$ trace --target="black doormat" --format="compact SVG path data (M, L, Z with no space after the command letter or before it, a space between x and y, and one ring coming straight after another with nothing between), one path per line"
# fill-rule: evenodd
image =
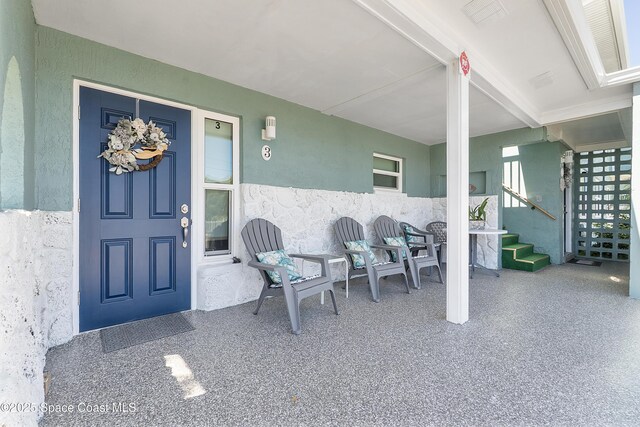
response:
M137 321L100 330L100 334L103 352L107 353L182 333L194 330L195 329L182 313L173 313L171 314Z
M585 259L580 259L574 258L568 261L568 263L569 263L581 265L593 266L597 267L601 266L602 262L598 261L591 260Z

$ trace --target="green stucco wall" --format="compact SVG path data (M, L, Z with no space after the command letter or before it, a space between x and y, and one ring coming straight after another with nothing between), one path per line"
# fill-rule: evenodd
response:
M543 128L532 129L524 128L516 130L470 138L469 149L469 166L470 174L478 172L486 172L486 189L485 194L500 194L502 181L501 147L536 143L545 140L546 134ZM431 176L432 197L446 196L446 143L431 146L431 162L430 166Z
M533 243L536 247L536 251L549 254L553 263L564 263L563 246L563 194L559 189L560 167L560 158L566 148L561 142L548 142L544 128L530 129L527 128L470 138L470 173L486 172L486 194L502 195L502 147L519 145L520 159L527 191L527 197L535 201L539 198L538 204L556 217L556 222L537 211L526 208L502 208L502 197L499 197L499 227L503 227L514 233L518 233L522 242ZM431 179L433 196L441 196L442 189L446 187L446 147L444 143L431 147Z
M48 210L70 210L72 206L72 83L74 78L96 82L176 101L214 111L241 117L241 182L280 186L361 192L372 192L372 153L377 152L405 158L405 192L411 196L426 196L430 194L429 147L341 119L324 115L317 111L192 72L138 56L48 28L38 26L36 32L37 81L36 130L36 204L38 208ZM263 143L260 131L268 114L277 117L277 139L270 143L273 155L269 163L262 160L260 152Z
M0 103L0 209L33 208L34 175L33 152L34 143L35 85L35 54L34 41L35 23L30 0L1 0L0 6L0 89L2 96Z
M538 211L531 210L529 207L503 208L503 224L510 232L520 234L520 242L534 243L536 252L550 254L552 264L564 263L563 235L564 231L563 220L564 196L560 188L560 158L567 148L561 142L544 142L536 144L519 146L519 158L528 198L542 207L558 219L554 221Z

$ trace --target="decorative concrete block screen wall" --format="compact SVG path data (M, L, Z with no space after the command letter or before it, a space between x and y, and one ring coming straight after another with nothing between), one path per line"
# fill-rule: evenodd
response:
M578 256L606 260L628 261L630 244L631 204L631 148L623 148L580 153L577 157L577 179L575 203L575 229L574 238Z

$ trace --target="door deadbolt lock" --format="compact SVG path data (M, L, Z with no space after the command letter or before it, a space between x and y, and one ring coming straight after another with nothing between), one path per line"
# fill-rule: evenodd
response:
M189 212L189 206L186 204L182 204L180 208L181 212L181 213L185 214Z

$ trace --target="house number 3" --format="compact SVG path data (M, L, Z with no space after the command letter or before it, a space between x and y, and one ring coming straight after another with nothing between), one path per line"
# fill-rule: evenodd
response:
M271 157L272 153L271 154L271 149L268 145L264 145L262 148L262 157L265 161L269 161Z

